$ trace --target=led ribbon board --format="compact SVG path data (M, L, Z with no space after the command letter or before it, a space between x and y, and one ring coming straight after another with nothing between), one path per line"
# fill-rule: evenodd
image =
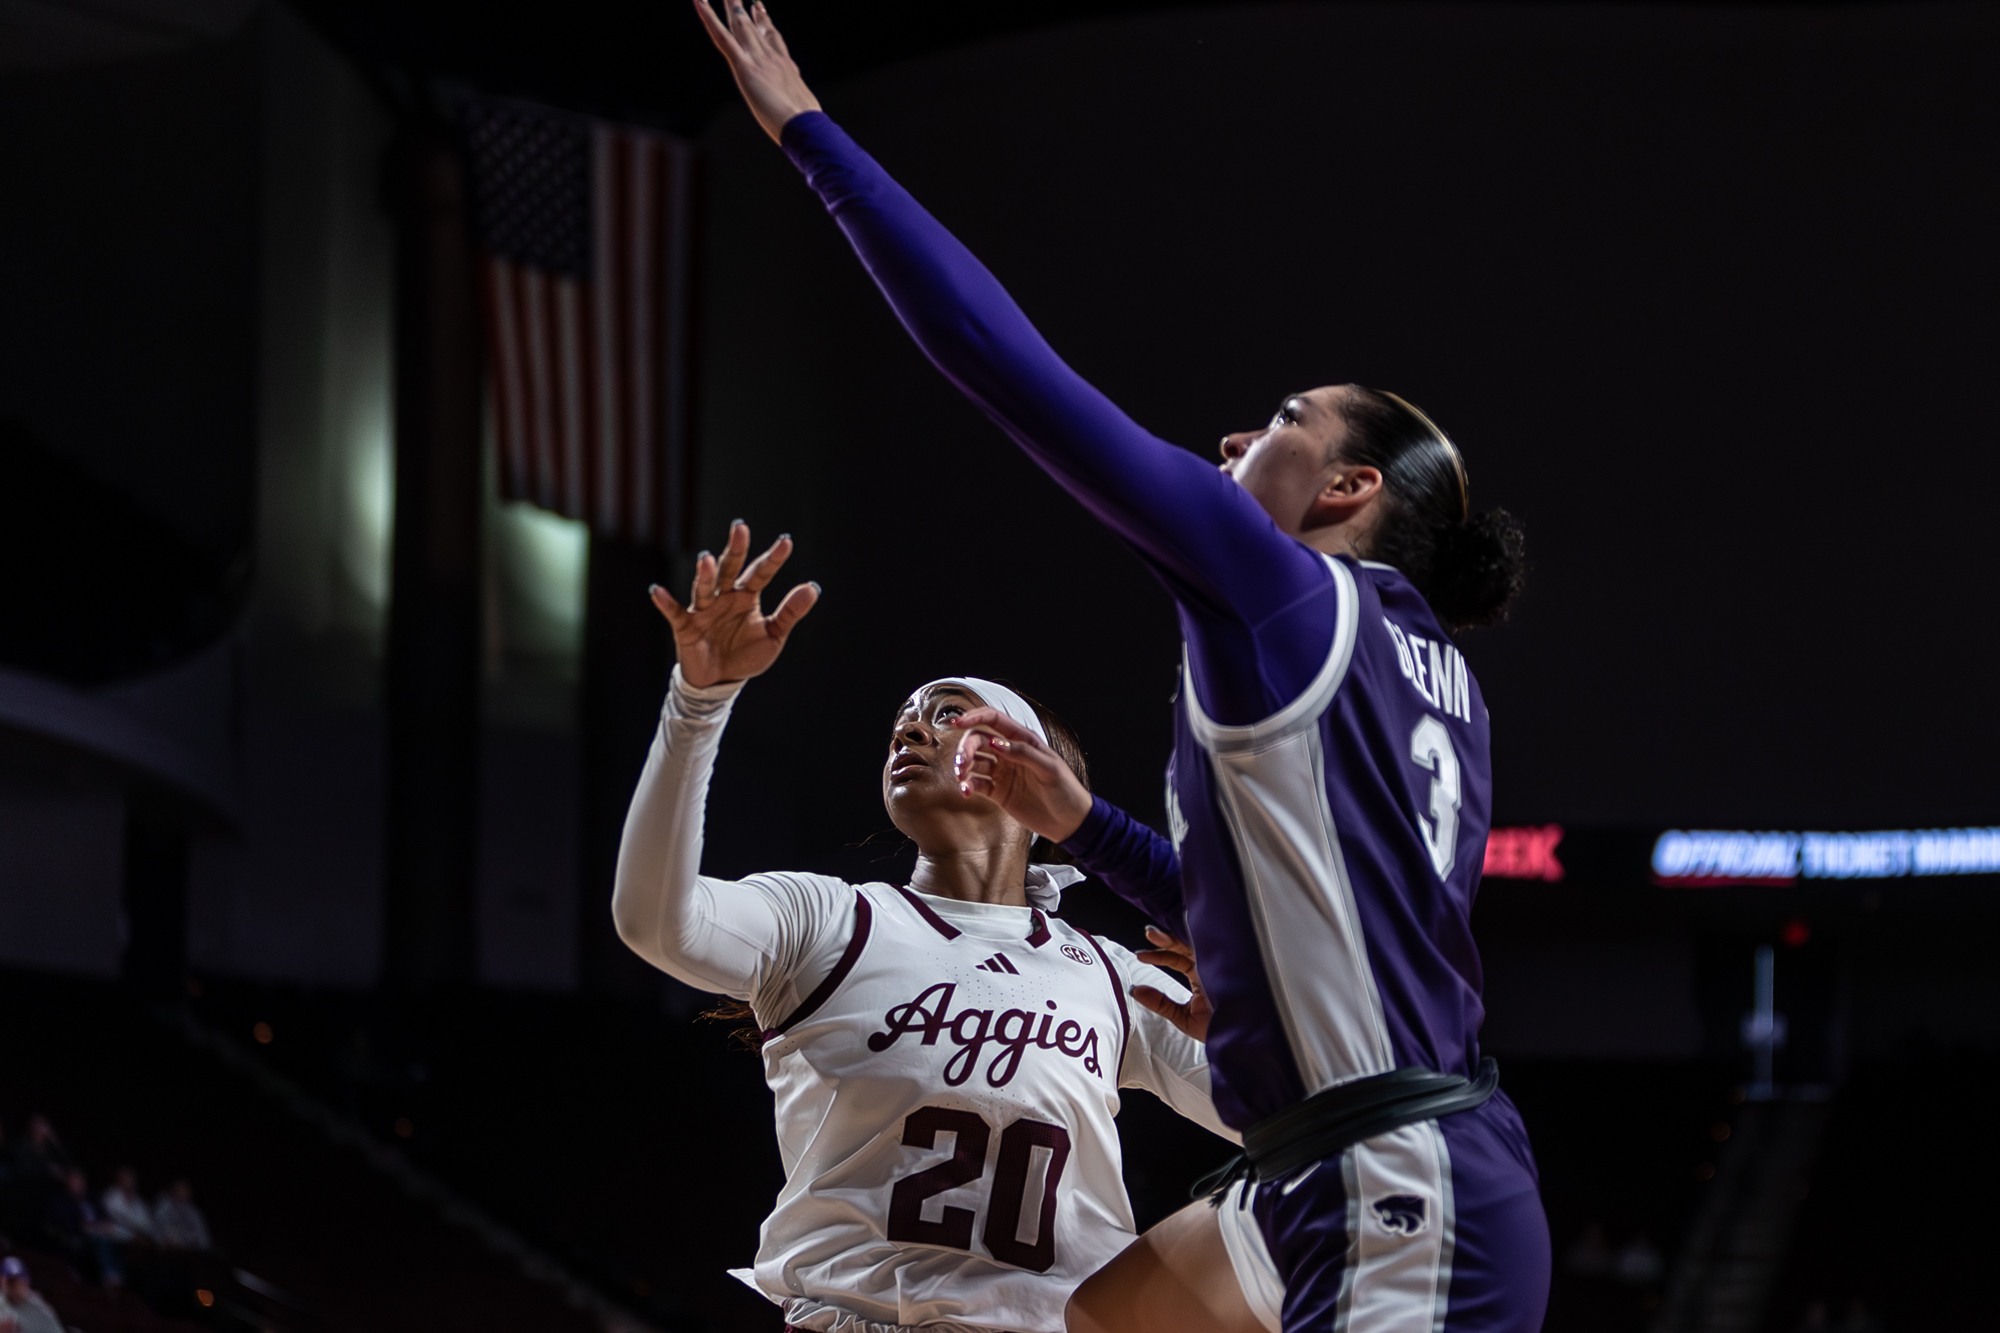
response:
M1813 832L1667 831L1655 841L1651 864L1655 882L1670 886L1788 884L1800 879L1846 880L2000 873L2000 827L1842 833Z
M1537 827L1497 827L1490 830L1482 872L1484 877L1560 882L1565 876L1565 870L1555 851L1565 835L1562 826L1551 824Z

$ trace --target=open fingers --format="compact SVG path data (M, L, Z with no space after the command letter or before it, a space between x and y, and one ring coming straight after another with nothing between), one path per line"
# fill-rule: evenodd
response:
M968 731L961 735L954 757L954 768L961 781L977 779L991 781L1003 763L1047 770L1062 762L1053 752L1038 747L1031 735L1020 745L982 728Z
M1183 1028L1191 1019L1189 1004L1172 999L1156 988L1143 984L1133 986L1130 991L1132 998L1145 1008Z
M973 732L963 736L953 757L954 775L958 779L962 794L972 794L975 790L982 794L990 792L998 766L994 747L1005 742L981 732Z
M1018 744L1033 748L1041 748L1041 742L1033 732L998 709L990 706L982 706L950 719L950 725L961 731L975 730L992 733L1005 743L997 748L1009 749Z
M760 31L770 45L779 54L789 59L789 52L781 33L770 19L763 0L758 0L753 9L753 13L759 21Z
M1195 967L1192 960L1183 955L1163 950L1139 950L1133 955L1140 961L1149 965L1178 972L1185 977L1192 977L1195 973Z
M705 609L714 602L717 595L716 579L717 561L712 553L704 550L698 555L688 600L686 606L689 611L698 612Z
M742 519L732 520L714 585L719 593L737 587L736 581L748 555L750 539L749 529Z
M792 553L793 543L789 534L783 534L763 553L746 565L734 581L734 588L760 593L770 582Z
M694 0L694 5L712 41L733 66L742 56L743 52L734 35L715 13L710 0Z
M786 595L768 622L768 633L781 641L787 637L793 627L816 605L821 593L820 585L815 582L809 582L794 587Z
M730 31L741 47L747 51L754 51L761 47L757 24L745 0L723 0L727 7L727 15Z
M649 597L651 601L671 626L678 628L687 620L688 612L672 596L667 590L657 583L649 587Z

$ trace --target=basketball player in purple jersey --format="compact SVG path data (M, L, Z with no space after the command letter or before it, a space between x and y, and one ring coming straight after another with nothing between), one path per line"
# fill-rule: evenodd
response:
M1027 826L1059 839L1198 951L1214 1011L1207 1032L1216 1109L1244 1135L1246 1157L1216 1208L1184 1210L1113 1261L1070 1304L1070 1329L1189 1328L1188 1284L1233 1269L1252 1313L1269 1329L1468 1333L1539 1328L1549 1283L1549 1241L1525 1129L1478 1050L1481 968L1468 923L1491 813L1488 713L1449 631L1500 619L1521 582L1520 531L1504 514L1471 515L1463 463L1448 438L1402 398L1349 384L1289 395L1265 428L1227 436L1219 470L1147 433L1063 363L989 273L819 109L763 8L730 1L726 23L699 0L695 5L758 121L807 177L922 351L1027 452L1136 550L1174 596L1186 646L1168 788L1172 846L1103 802L1014 801ZM967 786L994 781L998 746L973 748Z

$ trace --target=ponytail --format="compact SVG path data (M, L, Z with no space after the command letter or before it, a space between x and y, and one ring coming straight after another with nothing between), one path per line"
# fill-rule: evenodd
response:
M1340 406L1347 429L1340 456L1347 462L1376 467L1384 477L1385 505L1369 541L1368 558L1392 565L1409 577L1448 632L1501 623L1525 582L1524 536L1521 524L1504 510L1469 512L1469 490L1463 462L1454 444L1420 411L1396 395L1349 384Z

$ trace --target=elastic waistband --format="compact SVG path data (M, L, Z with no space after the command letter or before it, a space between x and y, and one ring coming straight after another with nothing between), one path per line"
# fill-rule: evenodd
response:
M1196 1183L1193 1197L1209 1197L1213 1203L1239 1178L1276 1180L1365 1140L1401 1127L1473 1109L1487 1101L1498 1087L1498 1063L1490 1057L1483 1060L1475 1079L1418 1068L1404 1068L1356 1079L1325 1090L1248 1128L1243 1135L1244 1152L1227 1166Z

